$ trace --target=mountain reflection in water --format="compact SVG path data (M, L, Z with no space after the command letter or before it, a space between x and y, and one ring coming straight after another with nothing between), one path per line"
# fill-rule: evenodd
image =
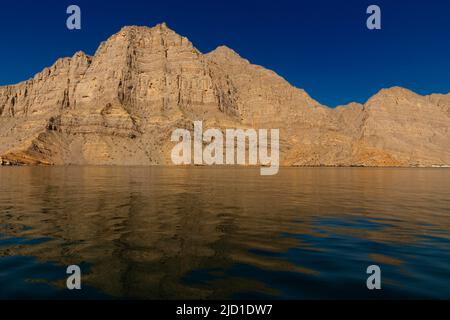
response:
M0 298L100 298L189 299L273 298L277 299L360 298L450 298L450 169L324 168L282 168L277 176L261 177L257 168L89 167L0 167ZM83 291L71 292L65 289L66 267L73 264L81 265ZM382 291L369 291L366 286L367 267L373 264L380 265L382 272Z

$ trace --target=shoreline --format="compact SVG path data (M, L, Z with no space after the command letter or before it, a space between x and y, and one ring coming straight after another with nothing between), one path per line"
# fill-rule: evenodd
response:
M254 165L168 165L164 164L142 165L129 165L125 164L121 165L113 164L45 164L22 164L0 158L0 168L3 167L112 167L150 167L181 168L251 168L258 169L266 166ZM439 165L419 166L421 165L413 166L391 166L393 165L382 166L349 165L280 165L279 168L385 168L383 169L394 168L399 169L403 168L414 169L414 168L421 169L450 169L450 165Z

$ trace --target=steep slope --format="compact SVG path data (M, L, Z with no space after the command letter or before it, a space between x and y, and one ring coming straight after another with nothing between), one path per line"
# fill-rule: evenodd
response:
M280 147L282 163L288 165L336 165L342 163L351 156L351 137L343 131L334 110L321 105L310 97L305 91L292 86L285 80L273 72L260 66L253 65L225 46L221 46L206 56L227 74L235 87L235 96L241 116L242 123L256 128L279 128L281 143Z
M86 68L79 68L75 72L67 71L57 64L51 68L52 72L45 71L28 82L3 89L1 104L7 110L1 113L2 129L0 154L5 158L18 163L90 164L154 164L167 162L170 135L174 127L190 127L192 120L201 119L237 120L237 111L225 92L229 91L225 83L220 83L219 69L214 72L208 68L208 61L186 40L162 24L153 28L139 27L126 27L102 44L91 59L80 53L64 62L69 66L79 66L78 58L83 57L89 62ZM29 91L29 85L33 93L40 90L37 100L21 99L20 93ZM34 82L43 83L36 90L33 86ZM12 118L17 124L6 127ZM26 136L24 143L19 145L22 136ZM40 110L29 109L29 105Z
M52 163L53 153L49 150L50 146L40 142L44 135L56 130L61 113L70 105L69 101L74 96L76 86L90 65L91 59L79 51L71 58L60 59L51 67L43 70L32 79L13 86L0 87L0 155L8 154L10 160L26 163Z
M92 58L80 52L69 58L61 59L28 81L0 88L0 162L20 164L85 164L134 165L171 164L169 156L173 144L169 138L174 128L192 129L192 121L203 120L205 127L232 128L280 128L281 163L285 165L316 166L427 166L450 164L450 95L420 96L406 89L396 88L382 90L363 105L353 104L332 109L321 105L302 90L294 87L270 70L252 64L227 47L222 46L205 55L199 52L190 41L171 30L164 23L153 27L125 27L102 44Z
M424 97L402 88L395 87L387 90L382 90L368 101L365 106L366 118L362 132L361 142L355 156L362 164L369 165L389 164L407 166L428 166L449 164L450 156L450 117L448 100L436 101L432 96Z

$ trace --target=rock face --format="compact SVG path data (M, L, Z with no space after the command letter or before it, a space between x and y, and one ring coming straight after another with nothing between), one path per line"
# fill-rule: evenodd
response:
M228 128L280 128L280 164L306 166L450 166L450 95L438 95L422 96L398 87L382 90L363 105L351 104L333 109L321 105L302 90L294 87L273 72L252 64L227 47L220 47L207 54L200 53L189 40L175 33L164 24L153 27L126 27L102 44L92 58L79 51L73 57L58 60L53 66L44 70L32 79L16 85L0 87L0 158L3 164L35 164L54 165L73 164L112 165L142 165L171 164L170 152L174 144L169 139L174 128L192 129L193 120L203 120L205 127Z

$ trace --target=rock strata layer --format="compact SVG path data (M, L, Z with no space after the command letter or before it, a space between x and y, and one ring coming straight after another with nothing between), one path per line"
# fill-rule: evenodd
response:
M280 164L293 166L450 166L450 94L422 96L398 87L382 90L363 105L354 103L333 109L322 105L313 99L304 91L294 87L274 72L252 64L227 47L222 46L207 54L200 53L188 39L176 33L163 24L152 27L126 27L103 43L92 58L80 51L70 58L61 59L29 80L15 85L0 87L0 165L47 165L171 165L170 153L174 144L169 139L174 128L192 129L193 120L203 120L205 128L280 128Z

